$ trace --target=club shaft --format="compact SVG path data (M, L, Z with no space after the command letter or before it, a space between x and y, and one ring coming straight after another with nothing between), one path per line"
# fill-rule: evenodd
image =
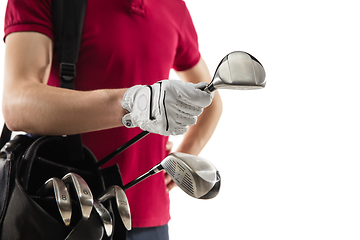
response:
M158 164L147 172L142 175L141 176L126 184L123 188L124 191L135 185L140 182L153 175L158 173L159 172L164 169L161 164Z
M145 131L143 131L131 139L123 145L118 148L102 159L95 164L95 168L97 168L103 165L109 161L114 157L119 154L138 141L149 134L149 132Z
M213 86L213 85L210 84L204 88L203 91L208 92L206 93L210 93L216 90Z

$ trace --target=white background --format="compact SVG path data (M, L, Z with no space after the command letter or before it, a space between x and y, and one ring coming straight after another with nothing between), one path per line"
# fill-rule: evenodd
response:
M212 74L221 59L228 53L236 50L247 51L256 57L264 65L267 75L267 85L265 89L254 91L243 91L221 90L224 108L223 114L215 134L201 155L217 165L222 177L222 189L217 198L205 201L193 199L178 189L171 191L171 207L172 219L170 225L171 240L194 239L222 239L226 238L246 240L274 239L279 240L360 239L360 156L359 149L360 139L359 88L360 22L358 2L349 0L337 1L313 0L294 1L236 0L186 0L199 36L200 50ZM3 62L4 44L0 44L0 58ZM2 0L0 8L3 16L6 1ZM182 138L172 138L177 144ZM0 67L3 73L3 63Z

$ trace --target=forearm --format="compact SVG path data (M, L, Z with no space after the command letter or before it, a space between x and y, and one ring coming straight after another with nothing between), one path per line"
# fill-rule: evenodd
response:
M183 140L176 151L190 154L194 155L198 155L205 146L211 137L214 132L221 115L222 111L222 102L219 94L216 92L212 103L209 107L205 108L203 113L199 117L197 123L193 126L189 127L189 130L185 134Z
M12 91L4 91L3 104L3 111L5 120L10 129L17 131L23 131L34 134L43 135L62 135L82 133L121 126L121 119L124 113L121 103L122 96L126 89L100 90L84 92L58 88L48 86L38 82L30 81L25 81L19 86L4 86Z
M127 89L101 90L84 92L52 87L46 85L48 80L52 64L52 58L53 44L50 38L42 34L34 32L19 32L10 34L6 38L4 78L3 98L2 105L4 118L6 123L11 130L20 131L41 135L62 135L82 133L121 126L121 118L125 114L121 104L122 96Z

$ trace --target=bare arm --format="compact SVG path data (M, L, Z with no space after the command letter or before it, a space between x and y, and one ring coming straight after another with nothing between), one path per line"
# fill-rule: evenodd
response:
M4 88L2 105L5 121L10 129L16 131L23 131L34 134L57 135L75 134L115 127L122 125L121 119L125 112L121 105L121 98L127 89L100 90L83 92L52 87L46 85L50 72L51 67L53 43L51 39L43 34L32 32L21 32L9 34L6 38L5 65L4 78Z
M198 155L211 137L216 127L221 115L222 111L222 102L219 93L215 91L215 95L212 103L209 107L205 108L203 113L199 117L196 125L189 127L189 129L184 136L184 138L177 151L191 154ZM177 73L181 79L187 82L191 82L195 83L200 82L210 82L212 78L206 65L203 59L200 59L199 63L189 70L178 72Z

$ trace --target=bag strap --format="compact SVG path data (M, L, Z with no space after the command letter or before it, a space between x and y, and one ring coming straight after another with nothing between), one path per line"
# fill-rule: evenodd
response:
M70 89L74 89L74 83L73 81L76 74L76 69L75 65L77 61L81 40L82 28L84 20L86 9L87 0L52 0L52 9L54 21L55 39L55 50L58 55L58 60L60 63L60 69L61 87Z
M3 128L0 139L0 149L3 148L3 147L6 143L10 141L12 133L13 132L9 130L5 123L4 122Z
M60 72L61 88L74 89L74 79L76 75L76 66L81 40L82 29L86 10L87 0L52 0L52 8L55 37L55 50L58 55L58 60L60 64ZM76 135L68 136L70 156L72 160L83 160L84 158L82 147L81 137L79 133Z

